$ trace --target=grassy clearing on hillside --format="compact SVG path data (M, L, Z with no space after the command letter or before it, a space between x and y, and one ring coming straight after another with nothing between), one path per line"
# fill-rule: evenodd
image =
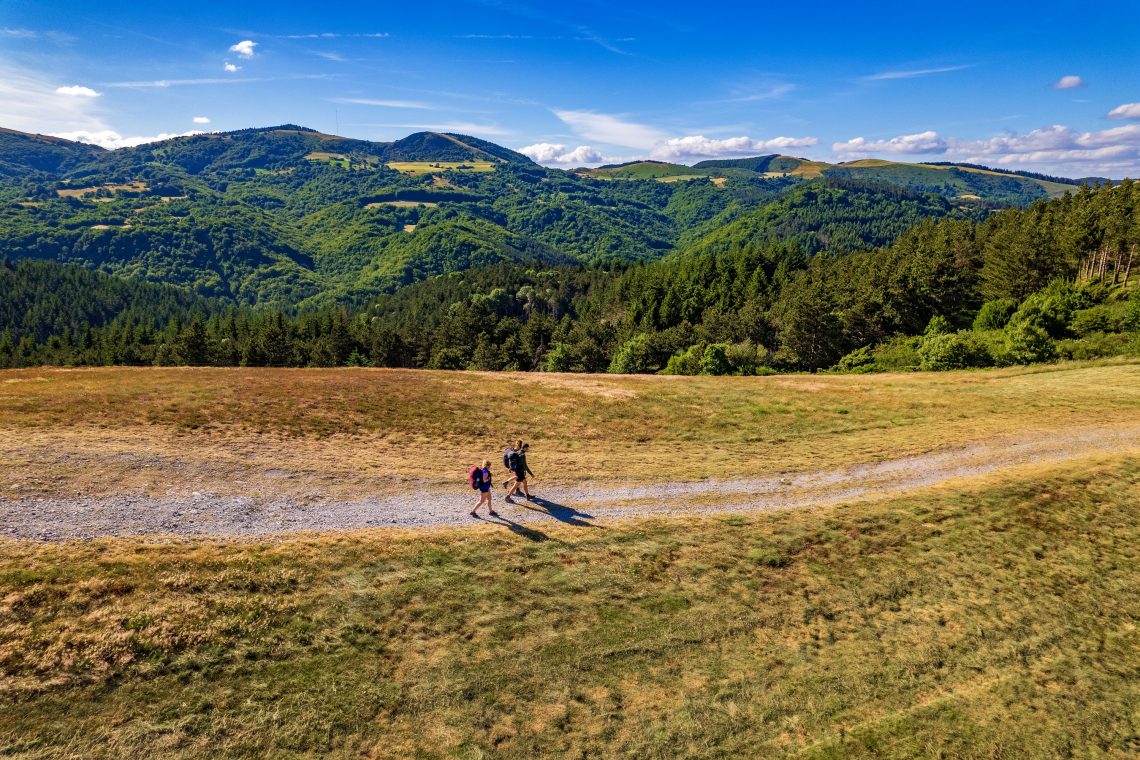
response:
M495 163L488 161L477 161L455 162L437 161L435 162L390 162L386 164L388 168L401 172L411 174L428 174L450 170L476 172L490 172L495 170Z
M268 756L527 758L546 756L717 757L1133 757L1140 749L1140 459L1080 464L1013 483L938 492L880 504L716 519L648 521L610 529L499 527L407 535L375 531L264 543L165 542L146 538L65 544L0 543L0 744L13 757Z
M595 480L647 482L759 476L786 471L808 471L890 459L1004 435L1048 435L1074 427L1140 424L1140 361L1123 361L964 372L864 375L741 377L684 377L486 373L361 369L98 368L0 371L0 493L97 493L133 490L164 495L170 487L224 493L318 491L328 497L372 495L404 488L403 479L415 479L430 488L455 488L469 463L498 455L507 442L522 436L533 443L532 465L542 482Z

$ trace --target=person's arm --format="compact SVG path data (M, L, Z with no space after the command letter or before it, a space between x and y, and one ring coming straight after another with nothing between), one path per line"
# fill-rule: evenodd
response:
M524 463L524 467L527 474L531 476L535 476L536 477L534 473L530 470L529 465L530 464Z

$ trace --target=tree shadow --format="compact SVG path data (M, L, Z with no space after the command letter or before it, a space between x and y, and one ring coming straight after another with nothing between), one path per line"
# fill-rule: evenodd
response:
M518 502L522 506L536 512L550 516L564 523L578 527L598 528L602 527L588 522L581 518L594 519L593 516L568 506L535 496L528 502Z

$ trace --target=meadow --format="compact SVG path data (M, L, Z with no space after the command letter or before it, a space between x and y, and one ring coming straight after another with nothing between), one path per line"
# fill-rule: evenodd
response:
M172 489L218 493L321 493L335 499L398 492L411 482L429 491L448 491L463 483L467 466L486 457L497 461L505 445L519 437L531 441L533 467L543 483L647 483L757 477L878 462L1001 437L1044 438L1076 429L1140 425L1140 361L1116 360L979 371L867 375L794 375L763 377L691 377L486 373L373 369L116 368L10 370L0 374L0 494L137 492L162 495Z
M1133 757L1140 748L1140 589L1135 582L1140 542L1140 458L1109 458L881 503L757 515L644 521L608 528L502 526L414 533L370 531L266 541L195 542L142 538L54 544L0 542L0 744L8 757L314 757L428 758L639 757Z
M986 475L890 498L776 512L688 515L595 522L479 522L470 527L194 538L163 535L52 542L0 540L0 747L7 758L204 757L532 758L537 757L1131 757L1140 751L1140 452L1120 451ZM74 493L293 492L332 498L403 489L454 489L466 462L522 430L535 443L534 464L549 484L621 479L645 483L844 466L1014 435L1027 440L1140 422L1140 362L1118 361L970 372L708 378L539 375L385 370L35 369L0 372L0 496L46 498Z

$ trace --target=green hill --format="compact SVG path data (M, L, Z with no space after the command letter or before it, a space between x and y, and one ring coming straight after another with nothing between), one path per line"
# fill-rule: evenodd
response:
M25 178L29 172L60 174L92 160L105 152L103 148L44 135L31 134L0 128L0 176L15 179Z
M426 277L504 262L535 264L652 261L679 250L716 251L783 239L807 252L863 249L885 244L921 217L983 214L994 204L1021 204L1074 188L1046 177L1006 174L979 167L907 164L874 159L835 165L778 155L700 162L693 167L657 161L639 161L572 172L543 168L517 152L471 136L423 131L389 143L352 139L288 125L183 137L112 151L47 137L0 130L0 256L78 263L101 271L190 288L199 294L243 303L289 305L337 300L361 301Z

